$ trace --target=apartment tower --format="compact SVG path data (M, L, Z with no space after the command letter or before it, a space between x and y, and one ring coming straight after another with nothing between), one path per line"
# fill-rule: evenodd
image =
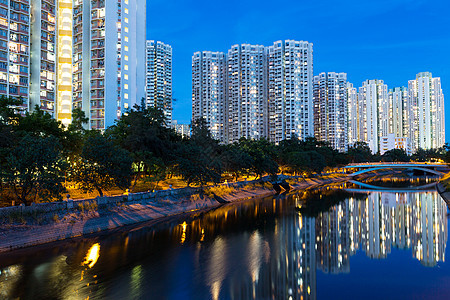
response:
M314 114L314 129L315 137L320 141L329 142L332 147L337 150L343 152L347 151L348 147L348 114L347 83L347 73L338 73L330 72L328 73L321 73L313 78Z
M268 47L268 86L269 92L268 96L269 114L269 137L270 141L277 143L285 139L289 139L294 137L304 139L309 136L314 136L313 99L313 44L303 41L285 40L287 41L276 41L273 45Z
M172 122L172 47L159 41L150 40L146 42L146 105L149 106L158 108L162 110L166 118L167 125L170 126Z
M416 79L408 81L408 96L411 103L411 115L409 119L409 132L413 150L424 149L438 148L443 146L445 142L445 124L444 97L441 86L441 82L439 77L433 78L431 72L424 72L417 74Z
M358 121L360 130L360 141L367 143L373 153L377 153L380 149L380 138L383 136L387 136L390 131L390 119L392 115L389 102L387 87L382 80L368 80L362 83L364 84L359 89L358 102L360 102L359 119Z
M226 138L228 143L236 142L242 137L253 139L258 139L268 136L267 109L267 84L266 61L266 50L264 46L256 45L243 44L232 46L227 55L227 70L226 101L227 116L226 123Z
M225 101L226 67L226 61L225 54L221 52L201 51L203 52L195 52L192 58L192 117L193 121L202 118L204 118L210 129L212 137L226 144L225 124L227 116Z
M0 96L23 98L23 107L29 109L30 59L30 44L31 40L30 35L30 15L31 11L30 6L30 1L26 0L16 1L7 1L0 1Z
M362 114L362 109L360 108L360 104L358 100L358 95L357 90L352 83L347 83L347 96L348 118L348 142L351 147L357 142L361 140L360 136L360 110Z
M74 106L82 108L90 120L90 128L103 130L112 125L122 114L125 110L140 102L145 96L145 52L146 4L145 0L99 0L85 1L79 0L74 2L74 37L73 41L74 53L73 69L74 73L73 84L74 88L73 95Z

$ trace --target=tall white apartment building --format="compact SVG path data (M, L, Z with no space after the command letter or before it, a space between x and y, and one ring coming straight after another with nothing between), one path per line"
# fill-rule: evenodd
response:
M398 87L389 90L389 100L392 106L392 132L395 137L409 137L409 126L408 122L410 114L410 107L408 99L408 89L404 87Z
M328 73L321 73L313 79L314 84L313 88L314 104L314 129L315 137L320 141L329 142L332 147L337 150L343 152L347 151L348 147L348 107L347 84L347 73L340 73L330 72Z
M192 115L193 121L197 119L204 118L208 125L213 137L223 143L226 143L225 124L227 116L225 101L226 69L226 61L225 54L221 52L201 51L203 52L195 52L192 58Z
M362 109L360 109L360 103L358 100L358 95L357 90L352 83L347 83L347 96L348 118L348 141L350 146L354 145L357 142L361 140L360 135L360 110L362 114Z
M380 139L382 136L386 136L391 132L390 119L392 116L387 89L387 85L381 80L368 80L362 83L364 84L359 88L358 101L360 102L359 119L360 135L359 140L367 143L373 153L377 153L380 149Z
M444 145L445 141L445 124L444 101L444 96L442 91L440 77L433 78L431 72L423 72L416 75L416 79L408 81L408 96L411 103L411 116L409 119L409 124L410 128L409 132L412 145L413 151L417 151L419 148L424 149L438 148Z
M22 97L23 101L23 106L28 109L29 108L30 58L30 44L31 40L30 35L30 15L31 11L30 6L30 0L11 1L0 1L0 96L13 97L17 98Z
M149 40L146 43L146 105L149 106L158 108L163 111L167 121L167 125L170 126L172 121L172 47L159 41Z
M83 108L90 120L90 128L102 130L112 125L122 114L125 110L140 102L145 96L145 56L146 0L94 0L90 1L82 0L74 0L74 38L73 42L74 52L73 70L74 74L73 81L74 88L73 95L74 106Z
M268 83L269 93L268 97L269 113L269 137L270 141L277 143L284 139L289 139L293 137L303 139L309 136L314 136L313 99L313 44L305 41L285 40L287 41L276 41L273 45L268 47Z
M227 55L227 64L226 107L227 111L226 130L226 138L228 143L236 142L242 137L253 139L259 139L268 135L267 109L267 84L266 61L266 50L264 46L256 45L243 44L232 46Z

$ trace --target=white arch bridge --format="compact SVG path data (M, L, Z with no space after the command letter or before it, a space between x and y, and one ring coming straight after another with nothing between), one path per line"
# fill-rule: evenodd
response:
M450 170L449 166L447 164L439 163L432 163L410 162L378 162L374 163L369 163L353 164L349 164L343 168L349 170L354 170L356 171L348 175L352 177L363 174L369 172L388 169L406 169L417 170L440 176L442 176L449 172Z

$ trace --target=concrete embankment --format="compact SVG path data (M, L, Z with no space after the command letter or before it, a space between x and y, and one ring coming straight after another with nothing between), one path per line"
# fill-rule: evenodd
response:
M159 191L152 193L145 193L131 194L127 196L108 197L86 200L39 204L28 207L13 207L0 209L0 220L4 224L0 224L0 253L26 247L88 235L125 226L153 220L162 220L166 218L193 212L206 211L222 205L218 200L206 195L199 189L182 189ZM273 195L276 194L269 185L255 182L242 182L227 185L233 188L233 192L220 198L228 202L235 202ZM327 184L345 181L348 177L340 177L329 179L308 179L292 184L294 190L311 188ZM27 222L27 218L39 219L40 217L44 218L44 222ZM12 222L15 218L20 218L24 224L17 224L17 220Z
M436 186L436 188L438 192L444 200L449 208L450 208L450 191L447 191L443 184L440 181Z

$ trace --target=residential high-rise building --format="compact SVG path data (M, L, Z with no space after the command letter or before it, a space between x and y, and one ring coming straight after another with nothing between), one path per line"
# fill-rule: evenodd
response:
M347 83L347 95L348 117L348 141L350 146L354 145L357 142L361 140L360 135L360 104L358 100L358 95L357 90L352 83Z
M347 151L348 147L348 114L347 77L347 73L338 73L331 72L327 73L321 73L317 76L314 76L314 85L313 89L314 103L314 129L315 137L320 141L329 142L332 147L337 150L343 152Z
M364 84L359 89L358 97L359 107L359 120L358 120L360 131L360 141L366 142L373 153L377 153L380 149L380 138L383 136L387 136L390 132L390 119L392 116L387 89L387 85L381 80L368 80L362 83Z
M19 1L0 1L0 95L9 97L22 98L24 108L29 108L30 60L30 44L31 40L30 35L30 14L31 12L29 0L23 0Z
M170 126L172 121L172 47L159 41L148 40L146 43L146 105L149 106L158 108L162 110L166 118L167 125Z
M253 139L259 139L268 135L267 108L267 84L266 61L266 51L265 46L244 44L232 46L227 55L227 69L226 104L227 114L226 127L227 143L237 142L242 137Z
M192 58L192 116L193 120L204 118L210 129L212 137L224 143L226 142L225 128L225 124L227 116L225 101L226 63L225 53L221 52L202 51L204 52L195 52Z
M299 41L288 40L284 41L278 41L268 48L268 84L269 92L268 96L269 114L269 139L273 142L278 143L284 139L289 139L293 137L304 139L309 136L314 136L313 101L313 44L305 41Z
M395 137L409 137L409 126L408 121L410 113L408 98L408 92L407 88L403 87L398 87L389 90L389 100L392 106L392 132Z
M30 96L29 98L30 106L31 111L36 105L53 116L55 116L57 76L57 12L57 4L55 1L47 2L49 1L35 0L31 6L31 16L32 20L31 29L31 40L30 81Z
M191 135L190 125L188 124L179 124L177 120L172 120L172 122L171 127L179 134L184 137L190 137Z
M73 84L75 88L73 93L74 101L74 106L82 108L90 119L90 128L102 130L111 125L120 117L125 110L131 107L145 97L145 36L146 4L145 0L121 0L113 1L94 0L90 1L74 1L74 38L73 42L74 52L74 75Z
M444 101L444 96L442 91L440 77L433 78L431 72L423 72L416 75L416 80L410 80L408 84L408 95L411 107L411 115L409 118L409 132L413 150L424 149L438 148L444 145L445 141L445 124Z

